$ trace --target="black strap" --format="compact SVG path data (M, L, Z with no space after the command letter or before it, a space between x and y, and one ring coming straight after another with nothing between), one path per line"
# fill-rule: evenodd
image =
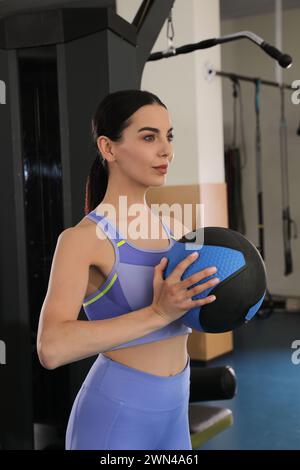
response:
M260 108L260 91L261 83L260 79L255 79L255 105L256 127L256 137L255 141L256 155L256 189L257 193L258 215L258 240L259 244L258 248L260 252L262 257L264 258L264 231L263 208L263 195L262 172L261 142Z
M236 113L237 103L239 96L239 83L237 79L232 79L233 89L233 134L232 143L225 150L225 174L227 190L229 225L230 228L244 234L246 232L242 198L242 184L241 161L240 151L237 145L237 118Z

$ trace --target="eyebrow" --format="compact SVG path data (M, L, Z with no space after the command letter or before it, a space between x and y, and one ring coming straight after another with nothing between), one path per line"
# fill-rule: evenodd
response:
M151 131L156 133L160 133L160 130L156 128L150 127L144 127L142 128L141 128L137 131L140 132L146 130ZM166 132L169 133L172 129L173 131L173 127L172 127Z

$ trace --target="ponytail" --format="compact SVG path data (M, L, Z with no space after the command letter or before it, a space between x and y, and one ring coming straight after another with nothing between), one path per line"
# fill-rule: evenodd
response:
M87 181L86 185L85 202L85 207L84 211L86 215L98 206L103 199L105 195L108 183L108 171L106 158L101 161L101 156L97 155L91 167L89 175Z

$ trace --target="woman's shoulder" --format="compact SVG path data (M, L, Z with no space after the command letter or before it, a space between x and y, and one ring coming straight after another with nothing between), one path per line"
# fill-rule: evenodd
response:
M96 225L93 221L85 217L84 217L75 225L67 228L62 231L59 236L59 239L63 239L68 241L68 243L73 244L75 249L90 249L92 253L94 248L94 243L98 242L95 229Z

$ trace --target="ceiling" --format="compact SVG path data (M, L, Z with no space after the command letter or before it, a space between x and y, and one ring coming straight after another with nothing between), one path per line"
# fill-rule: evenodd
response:
M45 9L59 6L62 7L100 7L115 6L115 0L49 0L0 0L0 17L31 9Z
M247 16L252 15L256 15L274 12L275 10L275 0L220 0L220 12L222 20ZM283 9L287 9L300 8L300 0L282 0L282 5Z
M115 8L116 0L33 0L0 0L0 17L20 11L25 11L34 8L38 8L40 9L59 6L78 7L102 7L111 6ZM275 0L220 0L220 5L221 19L227 19L274 12L275 4ZM300 0L282 0L283 9L300 8ZM129 0L120 0L123 1L131 1ZM211 1L209 0L201 0L204 1Z

